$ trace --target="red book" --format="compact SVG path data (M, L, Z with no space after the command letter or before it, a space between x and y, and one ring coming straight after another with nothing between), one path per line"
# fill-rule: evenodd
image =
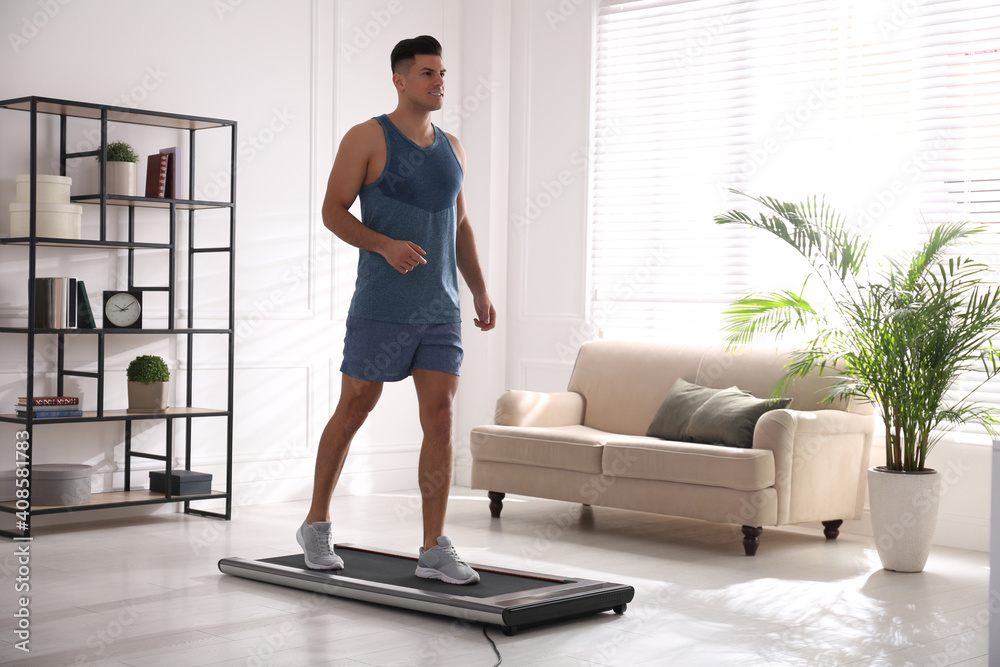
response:
M168 155L168 164L165 185L165 197L170 199L177 198L177 188L178 178L176 173L178 168L177 161L176 148L172 149L162 149L160 152L161 155Z
M46 396L42 397L33 397L33 406L54 406L75 405L79 405L79 397L63 396ZM18 405L27 406L27 397L19 397L18 401Z
M145 197L153 198L164 198L166 193L167 176L170 158L170 154L158 154L148 156L147 161L147 167Z

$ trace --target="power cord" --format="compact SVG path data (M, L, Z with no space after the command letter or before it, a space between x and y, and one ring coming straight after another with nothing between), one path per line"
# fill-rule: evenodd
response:
M499 667L502 662L502 658L495 642L489 635L487 631L488 630L488 626L484 624L483 627L483 633L484 635L490 643L498 659L494 666L495 667Z

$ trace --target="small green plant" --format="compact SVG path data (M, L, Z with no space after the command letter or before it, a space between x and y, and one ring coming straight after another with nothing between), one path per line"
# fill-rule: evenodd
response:
M123 141L116 141L107 144L107 158L108 162L138 162L139 158L130 145ZM100 162L100 155L95 158Z
M128 381L148 384L158 382L165 382L169 381L170 375L168 367L161 357L153 355L141 355L132 360L127 368L126 372Z

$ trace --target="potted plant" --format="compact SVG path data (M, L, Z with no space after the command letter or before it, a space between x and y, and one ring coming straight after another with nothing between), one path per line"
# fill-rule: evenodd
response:
M169 369L161 357L153 355L141 355L132 360L128 366L126 372L128 383L128 394L129 406L126 412L164 412L168 406L168 383L170 376Z
M741 224L766 231L789 245L806 260L827 301L812 306L803 289L751 294L735 301L727 311L727 337L731 345L740 345L767 331L779 337L794 331L803 332L805 341L792 354L784 382L817 370L837 373L838 380L829 399L857 399L877 405L884 427L886 465L869 469L869 503L876 545L884 569L908 572L921 571L926 563L936 522L940 486L937 473L926 466L927 454L942 435L941 428L966 423L980 424L994 436L995 412L971 399L972 390L957 397L951 393L958 378L977 371L981 385L1000 374L1000 353L991 343L1000 331L1000 289L988 279L989 267L976 259L948 254L949 249L986 230L970 223L947 223L932 229L925 243L906 256L873 263L867 258L868 243L821 199L814 198L797 205L766 197L749 197L768 210L756 218L737 210L715 217L717 224Z
M123 141L116 141L107 144L107 195L135 196L137 189L137 164L139 158L130 145ZM96 159L100 161L100 155Z

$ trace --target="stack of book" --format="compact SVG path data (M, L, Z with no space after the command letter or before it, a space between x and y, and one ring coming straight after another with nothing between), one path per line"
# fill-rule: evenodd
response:
M79 397L69 396L44 396L42 397L34 397L30 408L26 397L20 397L15 408L16 417L26 418L29 408L34 419L82 417L83 413L79 405Z

